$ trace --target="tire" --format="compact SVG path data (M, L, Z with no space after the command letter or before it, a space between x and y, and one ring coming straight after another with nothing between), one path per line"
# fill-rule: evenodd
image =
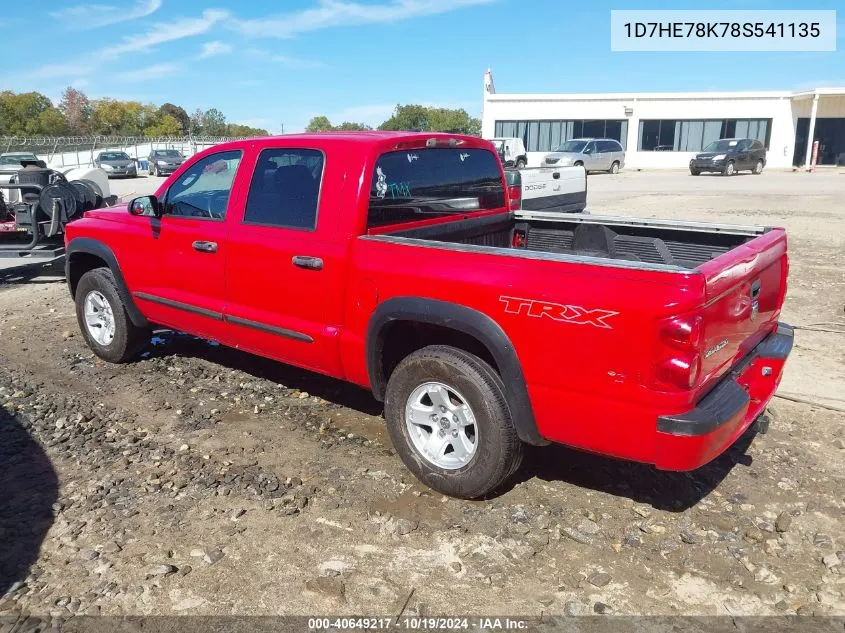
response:
M609 173L615 175L619 173L620 165L619 161L614 161L611 166Z
M79 325L86 342L95 354L102 359L114 363L124 363L134 358L149 340L149 331L134 325L128 315L119 294L113 273L107 268L95 268L84 274L78 282L75 295L76 312ZM111 339L105 338L98 341L96 337L109 328L105 325L89 326L86 320L86 306L90 296L93 305L106 301L107 310L99 309L98 314L106 313L105 322L113 324L113 335Z
M701 172L699 170L690 168L690 172L692 176L699 176Z
M730 177L735 175L736 173L735 165L734 161L729 161L726 165L725 169L723 170L722 175Z
M753 175L761 175L764 167L764 164L762 160L758 159L752 171Z
M473 354L452 347L436 345L423 348L404 358L390 376L385 396L385 417L393 446L408 469L423 483L442 494L465 499L479 498L494 491L519 468L522 460L523 446L513 425L501 378L488 364ZM445 438L438 441L447 443L439 458L428 456L417 446L441 431L439 424L451 422L446 416L432 422L430 433L426 433L425 421L429 420L428 405L418 404L417 420L423 420L422 425L409 422L405 415L411 403L423 403L428 399L433 417L450 412L435 403L444 401L439 397L428 397L428 389L442 392L445 386L451 408L462 402L469 407L472 424L464 424L464 437L474 436L473 449L462 466L455 448L461 439L451 440L459 431L443 431ZM452 410L458 413L463 409L459 406ZM459 463L445 464L450 459ZM457 415L451 418L458 423ZM417 396L422 391L422 400Z
M521 158L517 160L516 164L516 168L518 169L522 169L526 167L526 161Z

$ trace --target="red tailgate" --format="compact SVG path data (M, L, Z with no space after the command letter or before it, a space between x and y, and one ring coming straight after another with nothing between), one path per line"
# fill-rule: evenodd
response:
M705 276L706 304L702 313L703 319L702 370L700 383L704 392L738 360L775 328L785 295L788 266L786 232L782 229L772 229L760 236L702 265L697 269Z

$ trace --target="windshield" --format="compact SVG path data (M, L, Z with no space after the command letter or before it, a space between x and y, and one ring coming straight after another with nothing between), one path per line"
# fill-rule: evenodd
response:
M722 152L734 150L740 142L736 139L722 139L711 143L702 151L707 152Z
M106 161L125 160L131 160L127 153L119 152L105 152L100 154L100 160Z
M555 151L558 152L581 153L586 146L589 141L581 141L571 140L567 141L558 147Z
M179 159L182 158L180 154L177 150L155 150L155 155L159 157L175 158Z

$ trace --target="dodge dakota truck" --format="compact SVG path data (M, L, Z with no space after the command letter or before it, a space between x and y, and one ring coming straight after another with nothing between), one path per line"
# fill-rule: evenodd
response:
M652 464L661 470L695 470L725 451L762 413L777 387L794 338L792 327L779 322L788 271L786 234L783 229L513 210L503 168L491 143L472 137L425 133L350 132L272 137L217 145L187 160L155 193L116 208L92 210L66 227L66 273L82 333L96 355L115 364L131 360L148 341L153 328L171 328L360 385L382 401L389 435L402 462L425 484L445 494L472 499L492 493L519 467L525 445L555 442L599 454Z

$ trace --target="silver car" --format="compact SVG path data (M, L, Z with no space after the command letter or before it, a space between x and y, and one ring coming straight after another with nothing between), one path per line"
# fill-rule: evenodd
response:
M547 155L543 161L544 165L564 166L583 165L586 171L605 171L615 174L624 167L625 159L625 152L620 143L613 139L580 138L567 140L553 152Z
M94 161L94 166L102 169L107 173L108 177L131 177L133 178L137 176L137 169L135 161L127 154L121 151L103 151L98 154Z

